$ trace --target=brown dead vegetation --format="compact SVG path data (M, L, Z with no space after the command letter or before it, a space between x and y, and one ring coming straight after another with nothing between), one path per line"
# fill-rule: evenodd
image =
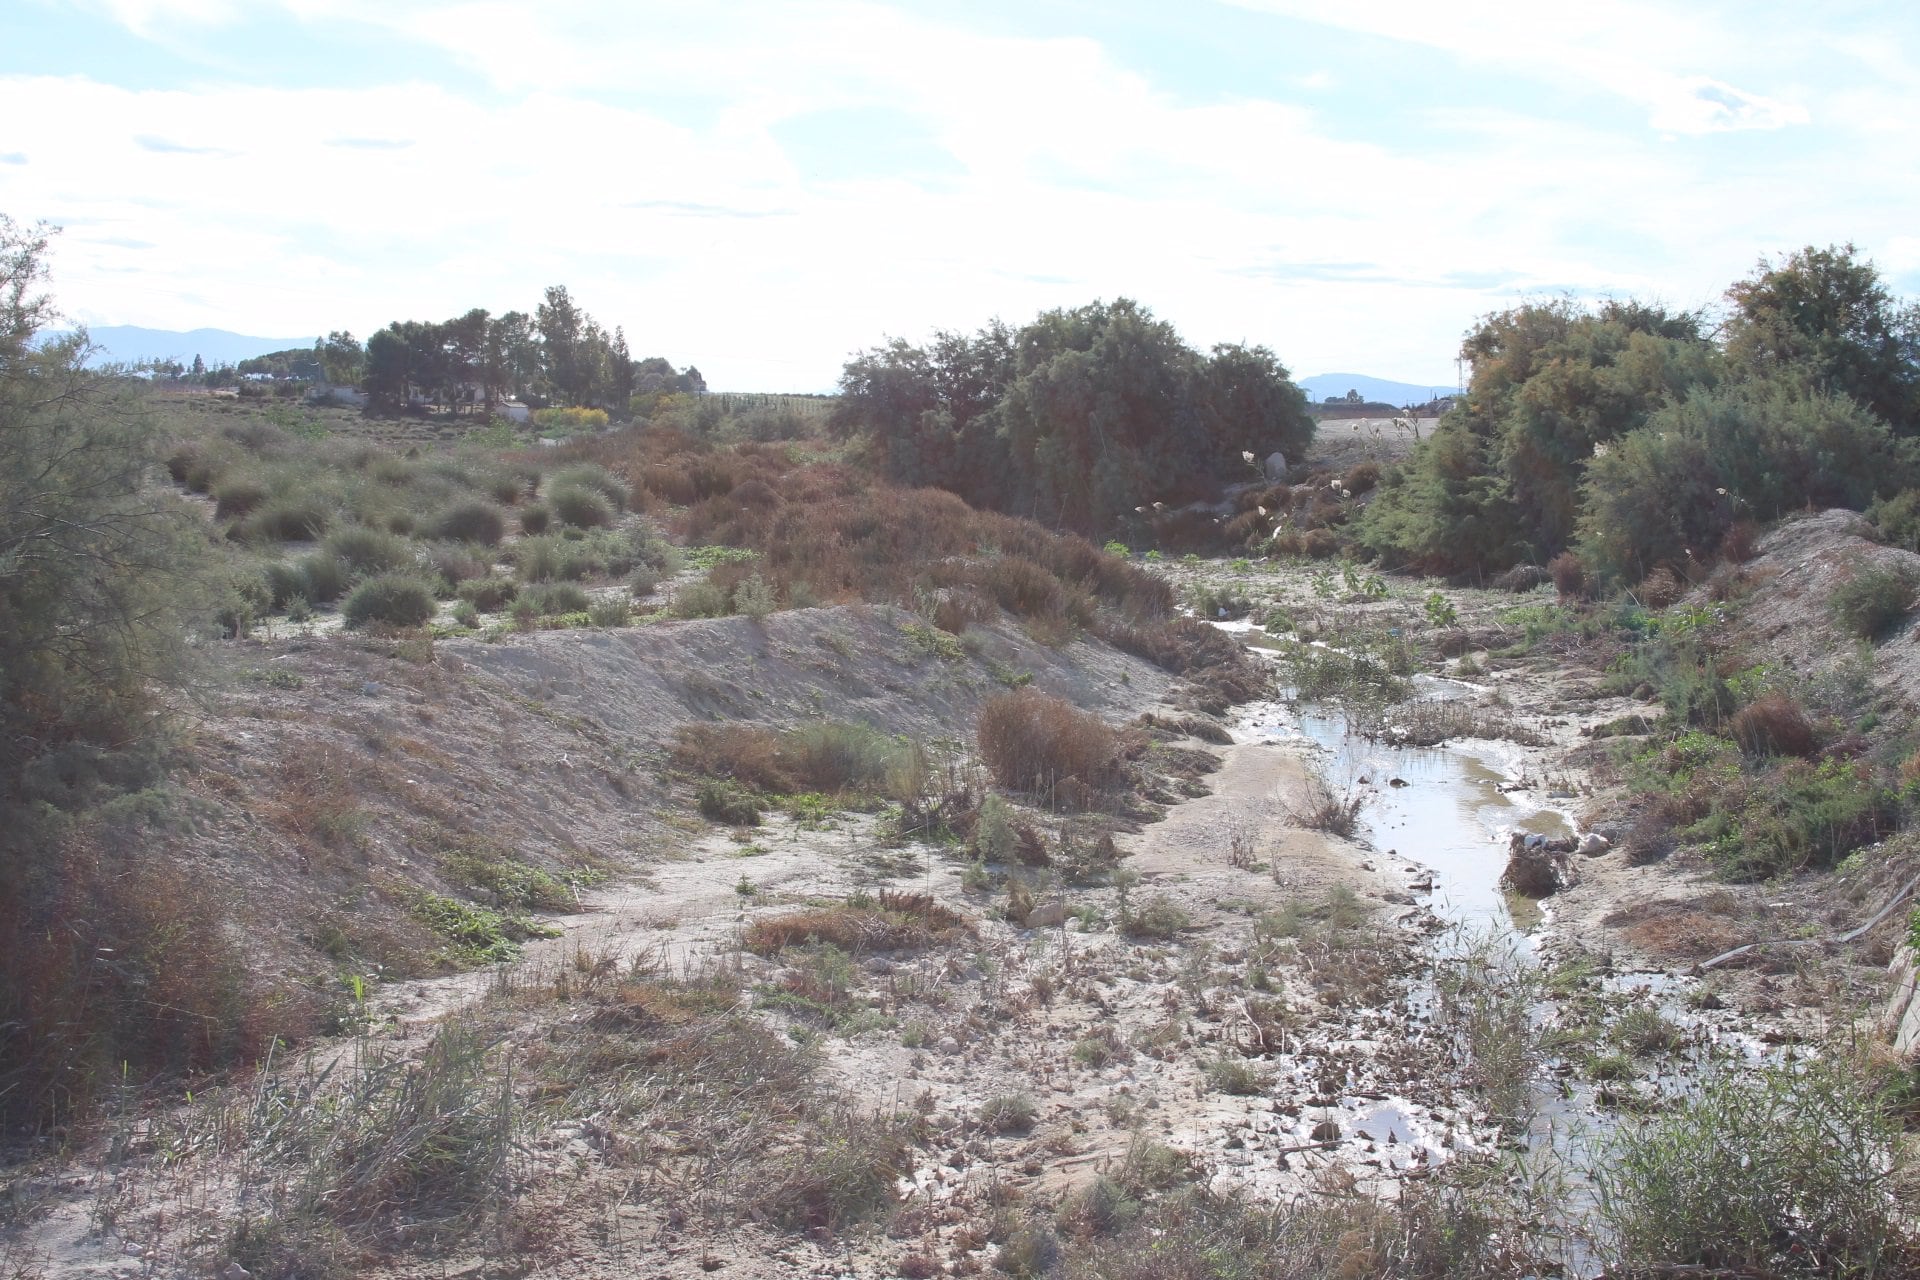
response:
M1118 735L1097 717L1080 711L1061 698L1025 688L991 698L981 709L977 734L982 758L998 784L1015 791L1058 797L1070 808L1088 808L1096 793L1112 788L1120 779Z
M965 917L923 893L882 890L876 899L853 899L831 906L759 918L747 926L743 944L755 954L772 955L791 945L828 944L850 953L920 949L964 936L971 928Z

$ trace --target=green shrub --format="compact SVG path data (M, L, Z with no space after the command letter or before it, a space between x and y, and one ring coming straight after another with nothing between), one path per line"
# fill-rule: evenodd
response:
M678 617L687 619L725 617L731 613L729 593L709 579L704 579L680 588L674 596L672 611Z
M601 628L617 628L627 626L631 620L631 608L627 600L617 596L610 596L593 601L587 612L591 625Z
M530 503L520 511L519 522L522 533L528 535L539 535L545 533L550 526L552 516L548 507L542 503Z
M550 495L555 489L567 488L586 489L603 497L614 511L625 510L628 489L625 482L604 467L590 463L579 463L557 470L546 478L546 490Z
M1836 586L1830 597L1829 607L1837 622L1855 635L1870 640L1878 638L1906 617L1913 609L1920 586L1912 572L1902 567L1872 567L1857 568L1850 578Z
M513 558L522 581L539 582L559 580L577 581L592 575L597 567L590 548L583 543L557 535L548 534L525 538L513 548Z
M486 501L471 500L454 504L440 512L433 522L434 536L448 540L492 546L500 541L505 531L505 514L497 507Z
M764 620L777 606L772 588L759 573L754 573L737 585L734 590L733 601L735 611L756 621Z
M511 506L518 502L526 488L521 476L505 471L488 471L481 476L476 486L484 492L494 502L502 506Z
M540 615L547 616L588 612L592 603L591 598L583 587L571 582L552 582L533 587L522 593L520 599L531 602Z
M698 811L710 820L733 826L757 826L761 820L761 810L755 798L748 792L733 783L719 779L709 779L701 783L697 796Z
M1092 1183L1067 1196L1056 1217L1056 1226L1062 1235L1082 1238L1113 1233L1131 1224L1139 1216L1140 1206L1116 1180L1100 1174Z
M1037 1119L1038 1109L1033 1099L1025 1094L997 1095L983 1103L979 1112L980 1122L988 1131L997 1134L1021 1133L1029 1130Z
M596 528L611 525L616 513L611 503L601 494L591 489L576 485L549 489L546 501L558 522L578 528Z
M1784 381L1761 381L1714 390L1699 390L1651 415L1644 428L1618 440L1588 467L1580 522L1582 557L1595 579L1610 583L1638 581L1660 565L1679 566L1713 551L1738 519L1771 520L1805 506L1867 508L1879 494L1891 494L1913 480L1914 446L1893 436L1886 424L1844 397L1810 394Z
M1792 873L1811 865L1832 866L1853 851L1894 831L1901 811L1899 794L1878 782L1867 765L1832 758L1817 764L1801 760L1785 760L1750 788L1724 788L1713 795L1710 815L1685 831L1689 838L1706 841L1709 855L1727 878L1744 881Z
M1226 1057L1210 1060L1205 1066L1205 1074L1209 1087L1219 1092L1237 1096L1255 1096L1265 1093L1271 1083L1271 1077L1243 1059Z
M265 502L270 495L269 487L261 478L251 475L224 475L213 485L212 493L216 500L215 519L224 521L245 516Z
M604 409L576 406L541 408L532 415L533 424L544 434L554 435L606 429L610 421L608 413Z
M512 602L518 593L518 586L512 579L495 576L472 578L460 584L457 590L458 598L483 612L496 612Z
M451 611L451 616L458 625L471 629L477 628L480 624L481 618L480 612L472 602L460 599L453 607Z
M556 931L534 925L521 917L495 912L438 894L422 893L413 900L411 914L447 943L447 959L467 967L509 962L518 956L521 942L530 937L552 936Z
M1893 496L1877 500L1866 513L1876 526L1883 540L1889 544L1910 551L1920 552L1920 488L1908 488Z
M1176 936L1190 924L1190 918L1187 912L1164 895L1156 895L1129 912L1122 923L1122 930L1127 936L1137 939L1167 940Z
M1667 1268L1746 1274L1877 1275L1899 1239L1892 1175L1904 1161L1888 1116L1873 1091L1838 1059L1815 1057L1789 1065L1723 1075L1645 1123L1622 1125L1603 1146L1596 1175L1600 1254L1611 1274L1648 1274Z
M310 554L299 562L299 571L304 584L304 594L309 601L316 604L330 603L341 596L349 587L353 576L351 568L343 559L323 549Z
M436 612L435 598L430 586L416 577L396 573L377 576L362 582L347 598L342 607L342 617L349 627L360 628L374 622L396 627L423 626Z
M282 561L273 561L265 567L265 579L270 591L270 607L277 611L286 609L295 598L311 601L307 580L299 565Z
M321 537L332 522L332 512L327 503L317 496L294 494L275 498L256 508L234 527L234 535L243 541L308 541Z
M356 574L367 576L391 572L414 564L413 549L405 539L388 532L364 526L349 526L329 535L323 544L322 550L345 562Z

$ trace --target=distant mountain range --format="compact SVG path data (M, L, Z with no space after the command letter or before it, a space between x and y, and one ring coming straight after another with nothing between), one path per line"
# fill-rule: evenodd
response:
M210 328L182 332L131 326L99 326L87 330L93 343L101 349L91 363L134 363L151 360L175 359L190 366L196 354L211 368L291 348L312 348L316 340L313 336L282 338L256 337Z
M1315 405L1331 397L1344 397L1350 390L1358 392L1364 401L1401 406L1412 404L1424 404L1435 398L1458 394L1458 387L1435 384L1413 384L1351 373L1328 373L1295 380Z

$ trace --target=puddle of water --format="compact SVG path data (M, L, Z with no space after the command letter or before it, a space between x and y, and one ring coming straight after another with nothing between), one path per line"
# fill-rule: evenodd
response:
M1433 873L1432 907L1444 920L1480 931L1506 931L1516 927L1498 883L1507 861L1507 837L1514 829L1556 837L1572 832L1565 814L1510 792L1520 777L1518 755L1505 743L1475 742L1428 748L1404 747L1369 741L1350 731L1344 715L1306 708L1296 711L1277 704L1260 704L1247 710L1242 736L1253 741L1309 743L1322 752L1321 771L1335 790L1364 785L1369 795L1359 835L1370 844L1421 864Z

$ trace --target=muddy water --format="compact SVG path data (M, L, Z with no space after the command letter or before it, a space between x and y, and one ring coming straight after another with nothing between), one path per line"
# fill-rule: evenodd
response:
M1444 921L1478 933L1505 933L1516 926L1499 882L1506 864L1508 836L1515 830L1559 837L1572 831L1566 814L1545 797L1523 785L1524 762L1518 750L1502 743L1474 742L1419 749L1371 742L1352 732L1344 715L1311 706L1295 709L1276 703L1258 703L1247 709L1236 736L1245 741L1306 745L1318 755L1320 771L1335 792L1359 790L1366 794L1358 837L1374 847L1412 861L1432 873L1431 908ZM1446 682L1436 681L1422 695L1444 697Z

